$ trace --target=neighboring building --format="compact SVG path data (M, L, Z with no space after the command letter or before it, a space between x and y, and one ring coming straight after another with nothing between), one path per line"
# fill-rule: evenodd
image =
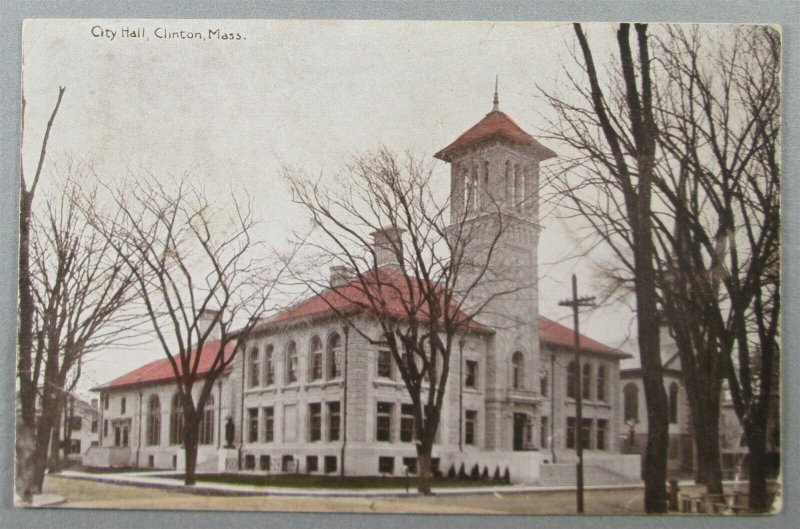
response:
M619 361L630 356L583 336L581 374L574 370L573 331L538 314L539 162L556 155L522 130L509 116L499 111L496 93L494 110L435 156L451 164L451 223L456 226L465 217L477 235L467 250L479 254L497 232L497 216L488 210L499 204L506 226L494 252L505 286L514 292L492 301L486 311L463 329L458 350L450 359L450 375L433 455L441 472L453 465L510 468L514 481L537 481L541 464L574 461L576 376L582 376L584 392L583 427L587 462L629 474L638 474L639 457L619 455L620 395ZM238 355L215 396L219 408L213 415L215 436L203 460L211 464L217 446L217 469L269 472L345 473L351 475L400 474L404 466L415 473L416 455L410 399L390 353L373 344L380 335L378 322L353 301L358 291L344 269L331 270L331 288L269 318L255 329L245 349ZM126 464L142 466L182 466L175 447L166 443L167 433L177 419L164 411L175 392L163 359L99 388L102 403L103 445L127 446ZM372 235L381 284L396 285L401 292L406 284L403 271L385 247L401 235L395 230L381 230ZM148 443L140 427L154 396L161 404L160 442ZM231 416L235 425L235 450L219 447L219 418ZM484 285L475 299L494 294ZM388 311L399 300L387 300ZM348 323L337 316L348 312Z
M82 464L84 456L90 448L99 444L99 424L96 398L90 403L74 395L70 395L65 406L62 428L61 440L65 456L69 463Z

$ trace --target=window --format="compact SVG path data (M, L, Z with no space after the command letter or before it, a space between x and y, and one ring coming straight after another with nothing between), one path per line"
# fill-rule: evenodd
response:
M566 440L566 448L571 449L575 449L575 427L576 421L575 417L567 417Z
M380 377L391 379L393 378L392 365L392 355L391 351L387 350L379 350L377 360L378 363L377 368L377 376Z
M466 362L466 369L465 386L472 388L477 388L478 370L478 361L468 360Z
M333 333L328 340L328 378L331 379L336 378L341 376L342 370L341 366L342 352L341 339L339 333Z
M587 400L591 398L591 365L587 363L583 365L582 372L583 373L582 380L582 398Z
M606 444L607 430L607 419L598 419L596 429L596 450L606 450L607 442Z
M250 408L247 410L248 414L248 442L253 443L258 442L259 418L258 409L254 408Z
M180 394L176 393L172 399L170 413L170 445L183 444L184 428L184 419L182 401Z
M545 370L540 370L540 395L545 397L548 396L549 386L549 373Z
M394 457L379 457L378 465L379 469L378 469L380 474L394 474Z
M251 454L247 454L246 456L245 454L245 460L244 462L245 470L255 470L255 455Z
M108 427L109 423L107 419L103 421L103 436L106 437L108 436Z
M110 399L108 394L104 394L106 395L103 395L103 408L107 410L109 407L109 403Z
M575 362L569 362L567 369L567 398L576 398L577 394L577 379L576 366Z
M377 409L376 432L376 440L390 442L391 440L391 431L392 413L393 403L377 402Z
M319 441L321 438L321 425L322 421L321 416L321 403L311 403L309 406L309 441Z
M337 470L337 456L324 456L324 469L325 473L335 473Z
M524 384L524 360L522 352L516 351L512 357L512 389L521 389Z
M606 401L606 367L602 365L598 366L596 383L597 387L597 400L602 402Z
M668 395L669 399L668 403L669 409L669 424L677 424L678 420L678 393L679 389L677 383L672 382L669 387L669 393Z
M582 419L581 440L581 444L584 449L591 449L591 434L593 419L584 418Z
M328 411L328 441L338 441L340 438L340 430L341 420L340 403L338 402L331 402L327 403Z
M291 341L287 346L286 359L287 359L286 366L286 384L297 382L298 368L298 356L295 342Z
M264 384L267 386L273 385L275 381L274 361L273 352L274 349L272 345L268 345L266 348L264 358L264 375L265 379Z
M74 417L70 417L70 430L74 432L79 431L81 430L82 424L82 418L79 416L72 416Z
M98 427L98 420L96 419L92 419L91 424L91 433L97 433Z
M409 474L417 474L417 458L413 457L405 457L401 460L403 461L403 465L407 470Z
M268 455L261 455L259 458L259 469L262 471L269 471L271 468L271 457Z
M161 416L160 401L157 395L151 395L148 401L148 412L146 430L146 445L155 446L160 444L160 420Z
M122 397L120 401L120 414L125 414L126 412L126 397Z
M81 452L81 441L78 439L71 439L69 442L69 446L68 450L70 454L80 454Z
M151 468L153 468L155 464L155 460L154 455L149 455L148 458L148 466Z
M638 402L638 386L634 383L628 383L623 387L624 411L624 418L625 422L638 422L639 409Z
M199 430L199 445L206 445L213 444L214 440L214 403L215 403L213 395L209 394L204 407L203 413L200 419Z
M415 429L414 425L413 404L402 404L401 407L400 438L401 442L413 442Z
M549 430L549 419L546 415L540 418L540 447L543 449L548 448L548 441L550 433Z
M309 381L315 381L323 378L323 349L321 340L316 336L314 336L311 341L310 349L309 368Z
M306 472L317 472L319 468L318 467L318 456L306 456Z
M296 472L296 467L295 463L294 456L290 455L282 455L281 466L282 471L287 472Z
M274 407L263 407L264 419L264 442L270 443L274 441Z
M248 360L248 388L254 388L260 386L260 369L259 352L257 348L253 348L250 352Z
M476 445L476 431L477 415L477 411L473 410L465 410L465 436L464 443L468 445Z

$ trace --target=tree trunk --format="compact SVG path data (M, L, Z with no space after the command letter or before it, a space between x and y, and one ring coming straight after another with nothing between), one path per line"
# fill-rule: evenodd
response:
M766 434L766 418L754 417L750 424L746 425L746 438L748 449L749 508L751 513L760 514L771 512L771 505L770 496L767 486ZM761 414L765 417L766 413Z
M25 505L31 505L34 492L34 472L33 457L35 450L35 427L22 418L18 418L16 426L16 439L15 448L16 464L15 485L18 501Z
M59 473L61 470L61 450L64 449L64 458L66 458L68 447L61 447L61 429L59 424L55 424L52 431L50 450L48 465L48 471L50 474ZM67 442L66 436L63 442Z
M48 412L43 412L40 418L35 437L34 468L34 493L41 493L42 488L49 458L49 451L54 424L53 409Z
M185 461L185 485L192 486L196 484L196 468L198 451L199 431L199 425L193 416L191 420L185 421L184 441Z
M418 490L421 494L430 495L431 493L432 465L432 443L419 441L416 446L418 459Z

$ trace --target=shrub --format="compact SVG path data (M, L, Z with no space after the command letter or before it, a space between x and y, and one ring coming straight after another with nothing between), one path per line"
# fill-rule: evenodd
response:
M467 475L465 469L464 463L463 462L460 466L458 473L458 478L464 480L462 479L467 479Z
M494 471L493 481L497 483L500 483L501 481L501 476L499 466L496 466L495 473Z
M508 466L507 468L506 466L503 478L503 483L508 484L512 483L511 482L510 474Z
M479 466L476 462L472 468L470 475L470 479L476 481L480 479L480 468Z
M454 464L451 464L447 474L448 479L455 479L457 475Z
M481 474L481 480L483 481L487 481L489 480L489 476L488 469L485 465Z

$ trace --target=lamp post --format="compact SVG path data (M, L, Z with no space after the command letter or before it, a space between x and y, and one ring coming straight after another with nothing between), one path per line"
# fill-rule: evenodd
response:
M572 274L572 299L559 302L559 306L570 306L573 310L574 342L576 388L576 409L575 442L578 460L576 470L577 480L577 513L584 514L583 444L582 391L582 375L580 361L579 307L589 307L595 305L593 296L578 297L577 282L576 274Z

